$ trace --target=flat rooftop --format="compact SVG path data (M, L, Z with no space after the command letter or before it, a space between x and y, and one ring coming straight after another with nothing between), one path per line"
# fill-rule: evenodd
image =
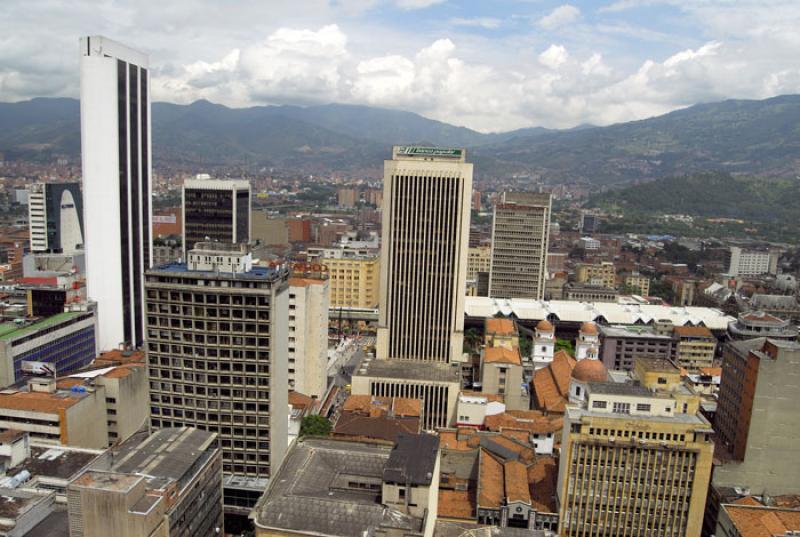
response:
M63 312L37 321L26 325L9 322L0 324L0 341L5 341L18 338L58 324L82 316L92 315L88 312L81 311L79 312Z
M436 461L439 445L439 440L437 436L429 434L400 434L383 471L383 481L398 483L409 483L413 485L430 485Z
M588 382L588 389L589 393L595 393L613 395L620 395L646 397L654 395L650 390L645 387L638 384L630 383L604 382Z
M215 279L227 279L258 280L273 281L278 279L286 271L282 271L276 268L253 265L250 271L246 272L235 272L192 270L189 269L186 263L175 262L171 263L163 264L146 271L148 275L153 275L174 274L184 276L190 276L198 278Z
M372 535L379 527L392 527L408 533L422 532L423 520L386 507L380 503L383 472L391 455L392 447L382 444L318 438L307 438L298 441L291 447L282 465L253 510L256 527L319 535L348 537L360 535Z
M600 326L599 330L602 335L606 337L611 337L633 339L654 339L666 341L672 341L671 335L661 335L656 333L653 327L646 325L613 325L611 326Z
M461 379L460 367L441 362L427 362L404 360L373 360L362 362L362 367L355 372L354 376L360 376L437 382L460 383Z
M169 428L157 430L143 441L139 435L134 435L115 450L112 463L108 471L126 474L147 474L149 487L158 489L172 482L178 482L181 486L193 476L190 472L200 458L210 456L210 450L215 440L215 433L187 427ZM97 470L105 470L98 467Z
M65 480L69 480L98 457L103 452L99 451L95 453L84 450L74 450L57 446L50 447L38 446L31 446L31 456L12 470L15 474L23 470L28 470L33 477L44 477Z

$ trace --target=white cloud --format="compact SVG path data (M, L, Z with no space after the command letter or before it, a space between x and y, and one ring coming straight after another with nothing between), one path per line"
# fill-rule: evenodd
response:
M538 22L539 26L547 30L552 30L575 21L580 17L580 9L570 4L565 4L556 8L547 15L541 18Z
M539 54L538 59L541 64L552 69L556 69L566 62L569 56L567 51L564 46L560 45L551 44L550 47L540 54Z
M47 10L23 0L4 0L0 26L0 102L40 96L77 96L79 84L77 37L87 32L101 33L143 49L151 55L153 99L185 103L203 98L231 106L267 104L343 102L409 110L437 119L482 130L504 130L535 125L567 127L583 123L605 124L644 118L700 102L734 98L762 98L800 91L800 31L800 5L794 0L664 0L675 19L693 30L687 38L654 21L647 26L634 25L612 11L602 15L596 24L580 21L544 43L540 31L530 33L529 18L497 13L499 30L488 39L483 32L458 32L462 27L494 28L495 19L479 17L455 0L448 0L449 17L430 17L425 11L413 12L414 25L387 23L382 10L393 10L434 5L430 0L306 0L301 10L295 0L242 3L235 10L213 0L173 0L153 10L127 0L99 4L91 0L74 0L68 4L48 4ZM628 0L614 9L648 6L655 0ZM381 8L380 17L373 17L375 5Z
M439 4L446 0L396 0L398 7L408 10L422 9L430 7L434 5Z
M490 29L496 29L500 27L502 23L501 19L489 17L479 17L475 18L456 18L450 19L449 23L456 26L479 27Z

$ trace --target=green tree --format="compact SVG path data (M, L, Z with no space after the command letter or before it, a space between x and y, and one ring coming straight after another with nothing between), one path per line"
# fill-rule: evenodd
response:
M465 330L464 335L464 351L471 354L476 352L479 345L481 341L481 336L478 331L478 330L473 327Z
M531 338L523 336L521 336L519 340L519 348L521 356L525 357L526 356L530 356L532 352L532 348L533 342Z
M329 420L322 416L316 415L311 415L303 418L301 423L300 434L301 437L306 436L328 436L332 429L332 425Z
M575 352L573 343L568 340L557 338L555 345L555 351L557 352L561 350L565 350L567 352L572 356L574 356Z

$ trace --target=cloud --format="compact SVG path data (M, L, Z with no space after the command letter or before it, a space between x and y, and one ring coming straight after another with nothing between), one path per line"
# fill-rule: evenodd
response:
M541 64L552 69L556 69L567 61L569 56L564 46L553 44L538 56L538 59Z
M556 8L547 15L538 20L539 26L547 30L552 30L575 21L580 17L580 9L570 4L565 4Z
M156 8L127 0L99 4L90 0L75 0L67 4L48 4L47 10L24 0L4 0L0 24L0 102L41 96L79 96L77 36L97 32L145 50L151 56L152 92L155 100L186 103L202 98L234 107L270 104L351 103L413 111L432 118L485 131L508 130L527 126L568 127L584 123L603 124L640 119L697 103L733 98L763 98L800 91L800 67L795 52L800 49L800 6L795 0L737 0L661 1L673 21L669 24L649 19L646 26L629 22L626 14L613 10L583 22L576 15L570 28L561 25L558 37L530 31L530 13L495 12L484 18L457 0L447 0L448 17L436 10L407 13L404 8L432 6L431 0L307 0L300 10L296 1L245 2L232 9L212 0L173 0ZM614 9L651 8L652 0L628 0ZM675 26L692 29L689 37L675 33ZM465 28L488 28L491 32L459 31Z
M402 9L408 10L423 9L430 7L437 4L443 3L446 0L396 0L396 4Z
M449 20L450 24L457 26L480 27L487 29L496 29L500 27L502 23L501 19L489 17L479 17L475 18L454 18Z

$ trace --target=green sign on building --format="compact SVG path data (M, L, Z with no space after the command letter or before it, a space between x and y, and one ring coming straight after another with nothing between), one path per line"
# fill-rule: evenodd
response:
M402 146L397 148L397 156L423 156L447 158L461 158L463 150L455 148L442 148L428 147L406 146Z

